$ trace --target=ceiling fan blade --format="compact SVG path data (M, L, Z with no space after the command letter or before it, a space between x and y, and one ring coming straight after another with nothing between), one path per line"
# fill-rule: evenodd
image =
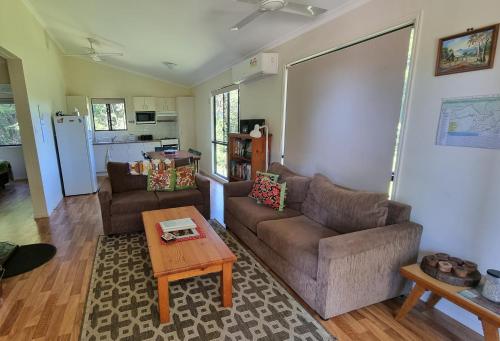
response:
M281 9L281 11L310 17L315 17L320 15L326 12L327 10L322 8L309 5L300 4L292 2L287 2L284 8Z
M64 54L64 56L88 56L92 54L93 53L82 53L78 54Z
M236 31L240 29L255 19L259 16L266 12L267 11L257 10L248 16L232 27L231 28L232 31Z
M90 54L91 59L96 62L100 62L104 61L99 57L100 56L96 54L92 54L91 56Z
M260 0L235 0L235 1L247 3L254 4L258 4L262 1Z
M96 52L95 55L102 56L123 56L123 53L104 53Z

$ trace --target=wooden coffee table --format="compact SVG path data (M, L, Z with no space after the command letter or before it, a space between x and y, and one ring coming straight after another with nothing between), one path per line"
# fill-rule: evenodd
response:
M216 272L221 272L221 299L223 308L232 306L232 267L237 258L194 206L183 207L142 212L142 214L154 276L158 282L158 290L160 319L162 323L168 322L170 318L169 305L169 282ZM173 242L166 245L162 244L156 225L160 221L190 217L206 234L206 238L179 242Z
M478 317L482 324L484 335L486 341L499 341L498 327L500 329L500 316L489 310L467 299L459 294L459 292L468 288L455 286L445 283L433 278L425 273L421 270L419 264L408 265L400 269L401 275L410 280L414 281L415 285L411 292L408 296L400 310L395 317L397 321L402 320L418 301L425 291L430 291L431 294L427 302L427 307L431 308L435 306L440 299L444 298L452 302L466 310L474 314Z

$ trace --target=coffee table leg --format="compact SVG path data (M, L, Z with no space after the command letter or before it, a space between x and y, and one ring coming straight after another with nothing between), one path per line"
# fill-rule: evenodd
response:
M167 277L159 277L158 280L158 289L159 303L158 301L160 317L160 322L163 323L169 322L170 318L169 299L169 286Z
M416 284L405 301L403 305L398 313L395 318L398 322L399 321L404 318L411 309L415 306L419 299L425 291L425 288L420 286Z
M499 341L499 339L498 326L497 326L486 320L482 319L480 319L482 324L484 337L485 341Z
M439 302L441 298L440 296L435 294L436 293L431 293L431 294L427 301L426 300L426 305L428 308L432 308Z
M233 263L224 263L221 274L221 298L223 307L232 307L232 269Z

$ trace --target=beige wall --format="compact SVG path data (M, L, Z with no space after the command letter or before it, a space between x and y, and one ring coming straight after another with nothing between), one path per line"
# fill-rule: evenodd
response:
M5 59L1 57L0 58L0 84L9 84L10 82L10 80L7 67L7 63Z
M469 27L479 27L500 22L500 2L496 0L461 1L453 0L372 0L362 6L270 51L279 53L281 66L300 58L362 38L421 16L417 34L414 77L411 85L408 117L396 198L413 206L413 219L424 226L421 253L443 251L478 262L482 271L488 268L498 268L500 256L498 227L500 212L496 207L500 201L500 180L497 175L500 168L500 153L495 150L435 146L435 139L442 98L500 93L500 64L498 60L494 69L439 77L434 76L437 41L441 37L465 31ZM265 116L269 119L274 139L272 159L279 160L279 148L283 84L281 75L243 85L241 89L241 116ZM231 82L230 71L227 71L195 88L198 147L205 155L210 156L211 116L209 103L210 91ZM456 308L448 302L440 302L437 307L477 330L481 327L476 318ZM204 156L201 166L204 171L211 171L210 158Z
M0 54L8 60L11 82L15 96L18 119L20 124L24 155L30 186L35 217L43 217L48 216L61 200L62 194L58 173L57 160L52 130L51 115L58 110L63 110L65 106L65 89L60 52L43 28L27 8L22 1L6 0L0 0ZM12 58L19 58L22 62L22 66L20 61Z
M189 96L193 95L191 89L185 87L133 73L77 57L64 57L64 69L67 95L82 95L92 98L125 98L127 115L128 120L135 121L132 97L139 96L168 97ZM155 125L137 125L128 123L128 129L127 133L138 134L152 134L158 137L170 136L175 129L175 123L159 123Z

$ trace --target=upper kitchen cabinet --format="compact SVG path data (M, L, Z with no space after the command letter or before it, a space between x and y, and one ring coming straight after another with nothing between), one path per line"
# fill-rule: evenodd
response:
M156 109L157 113L169 113L173 114L176 113L176 99L174 98L156 98Z
M88 97L84 96L66 96L67 113L70 114L74 113L75 109L77 109L81 116L82 115L89 115L90 113L90 103Z
M156 105L157 105L155 97L133 97L134 110L135 112L148 111L157 111Z

